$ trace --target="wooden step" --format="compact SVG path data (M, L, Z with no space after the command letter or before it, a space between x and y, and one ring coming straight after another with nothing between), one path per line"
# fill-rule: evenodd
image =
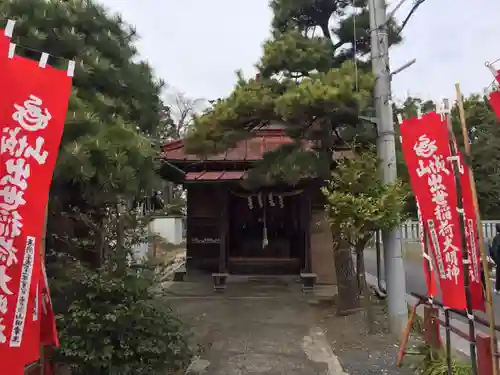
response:
M296 258L252 258L229 258L228 263L229 272L232 274L256 274L260 275L267 274L275 274L279 275L296 274L300 274L300 259Z

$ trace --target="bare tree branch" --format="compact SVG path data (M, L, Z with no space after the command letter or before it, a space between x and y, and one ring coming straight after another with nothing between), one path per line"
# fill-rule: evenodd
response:
M205 99L200 98L196 99L192 99L182 92L177 91L168 95L168 99L166 104L170 107L170 115L174 122L172 131L170 137L174 139L182 139L187 130L192 123L195 116L205 108L208 103Z

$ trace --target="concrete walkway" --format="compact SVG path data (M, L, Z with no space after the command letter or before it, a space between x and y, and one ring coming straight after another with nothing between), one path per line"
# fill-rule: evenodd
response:
M304 295L297 277L253 277L231 276L225 293L213 293L211 276L196 276L189 274L185 282L169 283L167 292L170 303L181 318L193 328L193 341L203 349L191 366L187 374L225 375L349 375L367 375L371 374L404 375L412 374L409 369L395 369L394 363L397 346L394 337L383 332L366 335L366 319L361 313L343 317L336 317L331 293L328 300L330 305L325 305L324 295ZM385 313L376 319L375 325L383 325L387 318ZM317 288L330 293L332 288Z
M288 277L257 278L247 277L232 277L226 293L213 295L211 278L198 278L172 284L169 289L172 293L170 299L175 310L195 328L196 341L207 350L191 366L190 373L200 373L210 375L255 375L259 374L280 375L313 375L317 374L334 375L341 375L345 374L322 329L315 325L314 310L308 303L307 298L300 290L300 285L296 279Z

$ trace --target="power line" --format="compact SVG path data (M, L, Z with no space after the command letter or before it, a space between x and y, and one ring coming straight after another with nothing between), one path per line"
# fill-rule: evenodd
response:
M400 1L391 11L388 15L387 18L389 20L394 17L395 14L399 9L407 0L400 0Z
M408 15L406 17L402 23L397 35L400 35L402 31L407 24L414 13L415 13L419 6L423 4L426 0L416 0Z

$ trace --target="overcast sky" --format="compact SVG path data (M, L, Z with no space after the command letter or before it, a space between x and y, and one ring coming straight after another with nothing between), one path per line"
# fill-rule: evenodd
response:
M262 42L269 37L271 13L266 0L100 0L112 11L121 13L126 21L135 26L141 38L138 47L142 57L150 62L158 75L169 84L193 98L213 99L227 95L235 83L235 70L242 69L248 76L255 73L253 66L262 54ZM438 100L444 96L454 97L454 84L460 81L463 93L480 92L494 79L484 65L484 61L493 61L500 57L500 0L427 0L417 11L403 32L404 42L391 50L391 65L393 70L415 57L418 63L393 78L393 95L403 100L408 94ZM400 20L405 17L414 0L407 0L405 5L398 11L397 16Z

